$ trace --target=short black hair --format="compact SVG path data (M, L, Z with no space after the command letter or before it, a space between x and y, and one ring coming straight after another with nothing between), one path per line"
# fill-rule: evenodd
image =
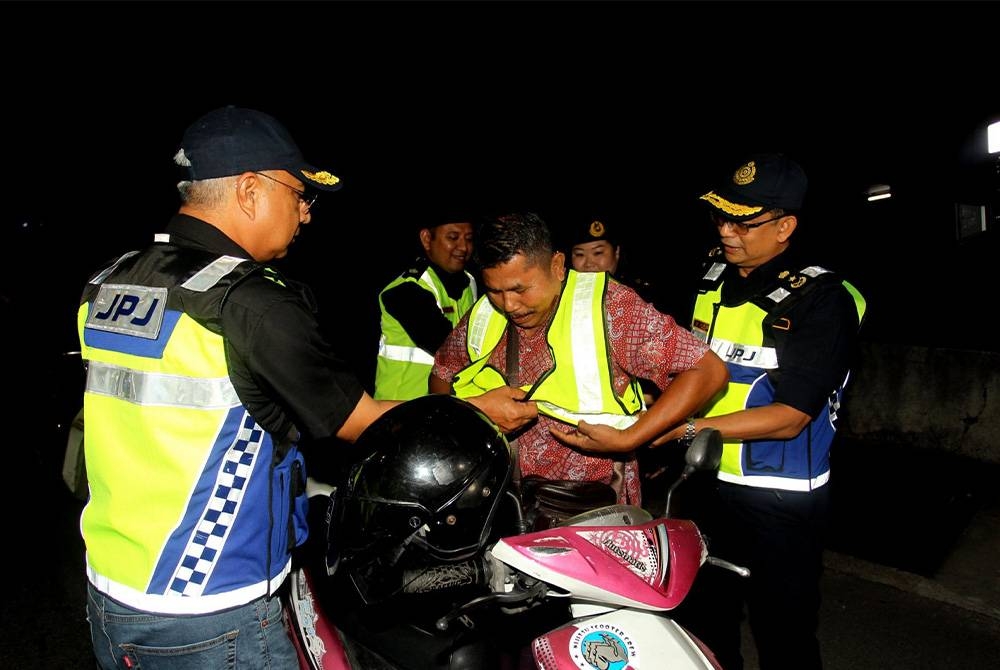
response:
M478 224L475 234L475 263L481 268L491 268L510 261L514 256L520 254L534 261L548 262L554 250L551 232L548 225L536 213L514 213L482 219Z

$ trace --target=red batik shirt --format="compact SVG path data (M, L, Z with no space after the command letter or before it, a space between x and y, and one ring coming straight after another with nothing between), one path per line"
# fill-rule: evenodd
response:
M665 389L671 377L695 366L709 348L671 318L640 298L635 291L615 281L609 281L604 303L610 352L613 364L613 382L618 393L622 393L633 377L649 379L661 390ZM517 437L521 476L536 475L546 478L604 482L615 487L619 503L641 505L638 465L634 454L607 456L587 454L565 446L549 434L549 426L568 433L575 427L540 414L537 420ZM530 332L519 331L519 380L522 386L532 384L553 365L546 339L547 326ZM449 380L471 363L466 346L468 319L467 313L437 351L432 374L443 380ZM505 332L489 359L489 364L505 373L507 336Z

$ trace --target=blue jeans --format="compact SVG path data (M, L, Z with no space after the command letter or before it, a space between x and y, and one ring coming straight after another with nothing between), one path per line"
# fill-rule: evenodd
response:
M116 669L167 670L236 670L296 670L300 667L297 654L283 621L281 599L276 595L269 598L260 598L243 606L212 614L183 616L150 614L132 609L100 593L89 582L87 609L93 647L98 666L104 670Z

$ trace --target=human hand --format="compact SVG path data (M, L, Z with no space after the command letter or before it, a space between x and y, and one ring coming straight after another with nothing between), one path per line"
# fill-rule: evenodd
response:
M575 429L565 433L554 426L549 428L551 434L559 441L565 445L589 452L622 453L633 451L636 447L625 431L602 424L593 424L581 420Z
M536 419L538 415L536 402L523 400L527 394L523 389L507 386L503 386L487 392L479 396L468 398L469 402L486 414L504 433L509 433Z

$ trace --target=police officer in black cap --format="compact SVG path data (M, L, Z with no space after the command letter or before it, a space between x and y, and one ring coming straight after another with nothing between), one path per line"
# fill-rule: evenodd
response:
M638 272L635 263L623 251L622 238L620 224L604 217L578 217L571 220L567 219L568 224L563 234L565 246L572 268L579 272L594 272L607 271L619 281L631 287L645 300L654 304L660 311L665 311L655 283L650 280L647 274Z
M416 227L423 253L379 292L380 330L375 376L374 395L376 399L408 400L428 394L428 381L436 351L460 319L472 306L478 297L478 287L474 275L466 269L473 254L473 224L466 217L447 215L431 220L422 220Z
M791 245L806 195L807 177L800 165L783 154L758 154L745 159L700 200L707 204L707 220L720 237L704 263L690 327L727 363L731 379L725 392L695 416L660 439L688 439L706 426L720 430L724 439L724 456L709 502L696 517L711 542L711 554L751 569L748 580L722 570L703 570L688 599L677 612L678 618L710 647L727 670L742 669L740 624L745 601L761 669L818 669L822 665L817 633L824 536L829 516L830 452L850 364L866 306L864 298L848 281L805 257Z
M210 111L188 127L173 161L184 171L178 186L181 206L148 248L126 253L92 277L82 292L77 322L83 360L88 361L84 427L90 495L80 523L86 547L89 618L97 667L217 668L298 669L298 655L283 621L282 587L292 568L292 553L308 536L305 460L299 448L300 439L353 441L395 401L374 400L320 330L310 290L280 273L270 262L282 256L314 215L318 191L336 191L340 179L307 163L287 129L275 118L258 110L229 106ZM474 400L509 421L527 421L532 413L502 388Z

